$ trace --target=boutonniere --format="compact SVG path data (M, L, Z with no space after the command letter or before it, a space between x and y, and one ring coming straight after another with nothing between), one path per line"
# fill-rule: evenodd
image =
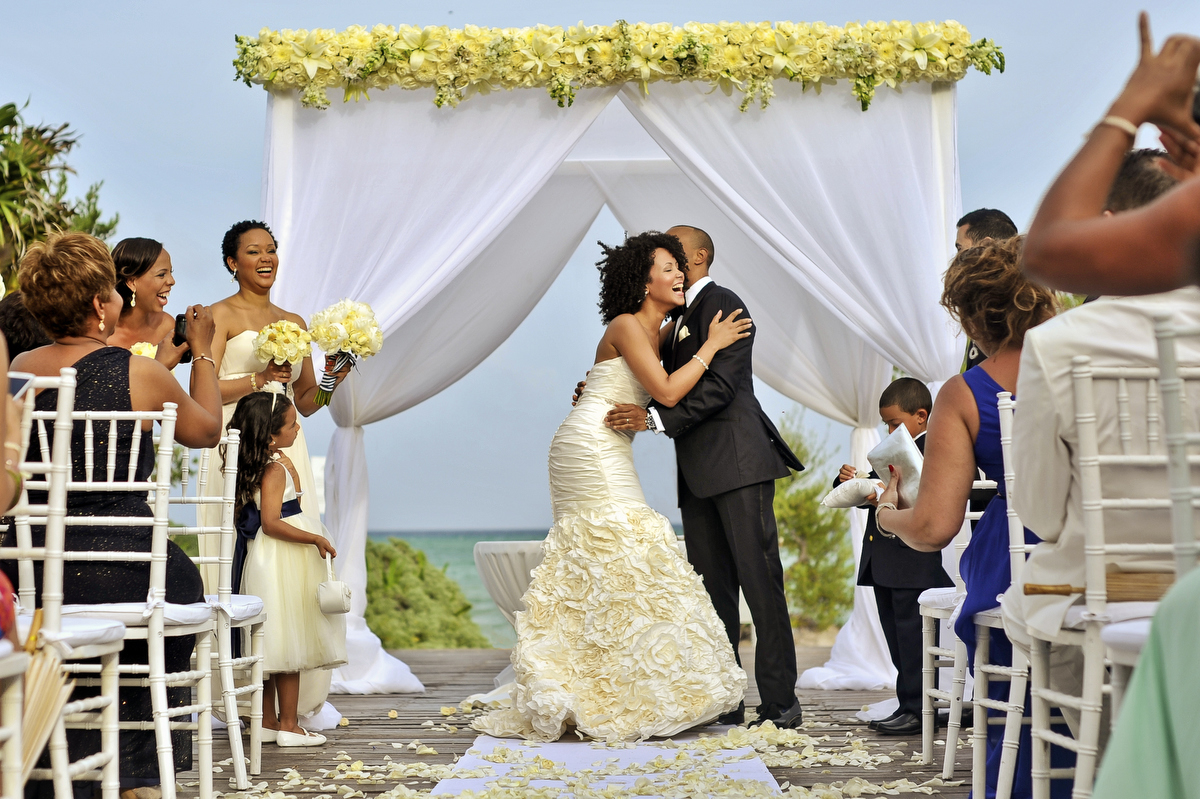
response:
M685 324L680 330L678 336L678 341L681 341L687 338L690 334L688 329Z

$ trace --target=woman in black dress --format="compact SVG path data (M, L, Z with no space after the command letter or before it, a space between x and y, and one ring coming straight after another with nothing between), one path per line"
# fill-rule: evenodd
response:
M116 273L106 245L84 233L65 233L34 244L21 262L19 276L27 307L54 342L18 356L12 369L52 377L69 365L77 370L75 410L118 411L161 411L165 402L177 403L176 442L189 447L212 447L220 440L221 404L215 367L210 357L213 326L211 312L201 305L188 308L188 341L194 356L189 395L161 363L106 344L120 314L123 298L115 289ZM123 492L75 492L68 496L68 516L146 516L146 527L67 526L66 550L150 551L152 511L144 496ZM64 604L144 602L149 590L149 563L68 561L64 565ZM122 731L120 735L120 773L122 790L160 785L154 731ZM168 544L167 602L190 603L204 599L199 570L174 543ZM152 720L149 689L121 688L121 721ZM188 670L194 637L166 638L166 671ZM144 428L135 480L147 480L155 465L151 425ZM75 730L68 738L72 760L99 750L99 733ZM86 480L83 422L76 422L72 437L73 480ZM191 769L191 734L185 730L172 733L176 771ZM128 468L133 422L120 422L116 466L118 475ZM102 426L95 438L94 480L106 480L107 436ZM147 663L146 642L128 641L120 657L122 663ZM54 410L57 392L44 390L36 399L38 410ZM168 689L170 704L182 705L188 702L191 688ZM16 563L5 561L2 568L16 584ZM33 528L34 547L44 542L44 529ZM29 459L40 459L39 445L32 441ZM41 592L41 564L37 564L37 589ZM13 532L6 534L5 545L12 546ZM33 504L46 501L30 492ZM88 689L79 688L74 696L87 695Z

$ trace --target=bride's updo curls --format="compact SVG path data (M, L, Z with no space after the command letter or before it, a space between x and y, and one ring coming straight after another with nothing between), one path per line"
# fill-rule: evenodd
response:
M598 241L604 253L603 259L596 264L601 274L601 289L599 305L603 324L607 325L617 316L627 313L636 313L641 307L645 296L656 249L667 250L674 257L682 272L687 273L687 260L680 242L675 236L657 231L649 231L626 238L623 244L616 247L610 247Z
M1028 330L1054 316L1062 307L1056 292L1027 280L1020 268L1019 263L1024 236L994 241L963 250L955 257L945 275L941 304L961 325L965 333L990 354L1012 345L1021 346Z

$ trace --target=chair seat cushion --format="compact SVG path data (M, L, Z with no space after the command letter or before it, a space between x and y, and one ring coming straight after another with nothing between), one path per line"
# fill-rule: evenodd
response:
M923 607L942 609L952 609L962 602L966 594L953 587L945 587L943 588L933 588L923 591L919 597L919 605Z
M117 620L94 619L63 616L61 623L61 630L56 639L74 648L110 643L123 640L125 635L125 625ZM32 615L21 613L18 617L18 636L24 641L28 636Z
M1110 648L1134 654L1140 653L1148 638L1151 627L1151 619L1134 619L1108 625L1101 630L1101 637L1104 643Z
M263 612L264 606L263 600L259 597L254 595L233 594L229 606L232 621L241 621L253 618ZM205 595L205 602L215 607L218 601L218 595Z
M68 617L87 619L106 619L118 621L127 626L145 626L148 620L142 615L147 606L143 601L122 603L64 605L62 609L64 620ZM168 625L192 625L201 624L212 619L214 610L206 601L187 604L166 603L164 611L164 623Z
M983 610L975 614L974 618L976 623L992 627L1003 627L1003 616L1001 607L996 607Z
M1115 602L1107 604L1107 613L1111 624L1137 619L1149 619L1153 617L1159 606L1159 602ZM1062 626L1065 629L1083 630L1084 626L1084 615L1087 609L1084 604L1077 604L1070 607L1065 616Z

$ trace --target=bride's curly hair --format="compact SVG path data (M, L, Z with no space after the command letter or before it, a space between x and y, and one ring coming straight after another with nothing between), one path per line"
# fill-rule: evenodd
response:
M240 437L234 518L238 519L244 506L254 501L254 493L261 485L266 468L271 461L270 445L272 437L280 433L283 427L287 409L293 405L285 394L274 394L268 390L247 394L238 403L226 429L240 430ZM221 445L221 456L224 463L226 453L226 445Z
M601 274L601 288L599 306L603 324L607 325L617 316L627 313L636 313L642 306L656 249L666 249L675 259L681 270L686 276L688 265L680 240L673 235L656 231L648 231L637 235L626 237L624 243L615 247L610 247L602 242L598 242L605 256L596 264Z
M1024 237L1019 236L965 249L958 253L945 274L941 304L961 325L966 335L992 353L1009 346L1022 346L1026 331L1058 314L1062 306L1056 292L1027 280L1019 266Z

